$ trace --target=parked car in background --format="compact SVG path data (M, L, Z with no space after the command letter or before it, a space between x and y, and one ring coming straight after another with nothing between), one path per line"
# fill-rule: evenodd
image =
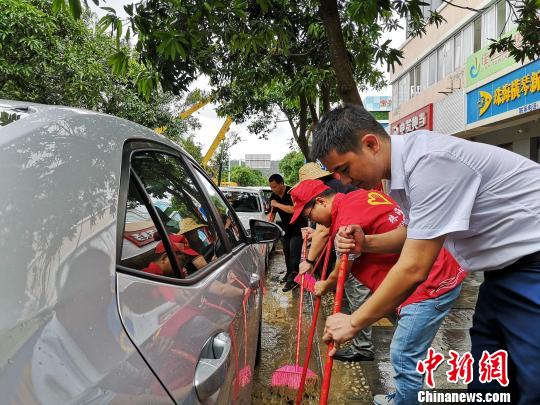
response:
M265 220L267 219L267 215L270 211L270 206L269 202L265 197L263 192L260 188L254 187L220 187L223 193L237 214L245 229L249 234L249 223L251 219ZM273 246L271 243L270 247L270 251L272 250Z
M251 236L247 236L234 209L201 168L186 152L170 141L148 129L125 120L85 110L0 100L0 230L0 258L0 300L3 310L0 319L0 389L3 403L84 404L128 403L132 404L185 403L250 403L252 377L260 334L262 295L260 281L265 273L266 242L275 242L283 233L276 225L257 220L250 221Z
M262 190L252 187L219 187L235 211L247 231L249 228L249 221L251 218L265 220L270 210L270 205L268 201L264 196Z

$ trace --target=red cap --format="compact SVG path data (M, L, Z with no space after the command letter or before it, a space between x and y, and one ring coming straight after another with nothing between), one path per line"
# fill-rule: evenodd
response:
M325 182L318 179L313 180L305 180L299 183L295 188L290 191L294 204L294 213L290 222L291 224L295 222L301 214L306 204L323 192L331 188L323 183Z
M187 239L184 235L170 234L168 236L174 252L175 251L181 252L193 256L199 256L199 253L190 248L189 247ZM160 254L165 252L165 248L162 241L156 245L155 250L155 254Z

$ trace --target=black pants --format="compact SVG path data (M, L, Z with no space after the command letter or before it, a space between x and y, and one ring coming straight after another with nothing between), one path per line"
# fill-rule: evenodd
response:
M301 235L296 235L292 236L285 236L282 240L287 272L286 277L287 280L293 280L298 273L301 256L302 243L302 239Z

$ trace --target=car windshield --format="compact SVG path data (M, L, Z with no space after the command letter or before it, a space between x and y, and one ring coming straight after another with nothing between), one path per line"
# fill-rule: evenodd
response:
M257 194L252 192L234 191L224 191L225 196L231 204L235 211L240 212L258 212L262 211Z

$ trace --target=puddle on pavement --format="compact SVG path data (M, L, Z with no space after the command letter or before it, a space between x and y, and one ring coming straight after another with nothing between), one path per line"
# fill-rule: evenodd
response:
M295 365L295 345L298 309L299 289L286 293L281 292L282 285L278 280L284 275L279 272L285 269L283 254L274 253L270 265L270 269L266 281L266 294L264 298L262 336L262 351L260 365L256 368L252 399L252 404L283 404L294 403L297 391L291 389L271 386L272 374L278 369L286 365ZM359 364L352 365L335 362L332 375L332 380L329 403L341 404L368 398L365 394L369 392L365 378L358 375L362 372ZM304 395L303 404L318 404L319 399L321 372L321 359L316 335L309 367L318 377L316 383L307 386ZM309 293L305 293L302 333L300 349L300 364L302 364L306 348L313 305ZM322 344L319 349L323 351L322 364L326 351L326 345ZM318 333L322 332L322 327L320 323ZM323 307L328 306L324 302Z

